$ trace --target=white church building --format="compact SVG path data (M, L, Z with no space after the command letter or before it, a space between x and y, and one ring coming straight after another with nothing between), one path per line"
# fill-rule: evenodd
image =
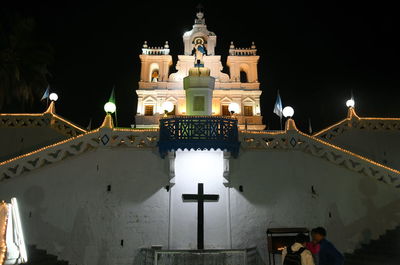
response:
M254 43L248 48L238 48L231 42L226 64L229 68L229 75L222 72L223 68L220 55L215 55L215 49L217 42L217 37L215 33L208 30L206 25L203 12L198 12L192 30L185 32L183 36L184 54L178 56L178 61L175 67L178 71L170 74L170 68L173 64L168 42L162 47L149 47L145 40L140 58L141 64L141 70L138 93L138 101L136 123L137 128L158 128L159 120L164 114L163 102L171 102L175 106L170 115L186 115L186 100L183 88L183 78L187 76L190 68L194 66L193 49L200 44L204 45L208 55L204 57L204 66L210 70L210 75L215 78L215 86L212 101L212 116L231 116L228 107L231 102L237 103L239 107L236 114L240 127L244 129L245 123L247 128L261 130L265 129L260 111L260 98L261 92L257 69L259 57Z
M175 74L169 71L172 61L168 43L159 48L152 48L145 42L140 58L141 64L136 121L134 128L118 128L113 126L112 109L108 108L103 124L90 132L57 115L55 100L43 114L0 114L0 200L10 201L14 197L18 199L22 226L26 244L44 250L74 265L203 264L268 264L279 263L279 251L267 231L306 229L321 226L327 227L329 239L342 251L348 253L400 225L400 118L359 118L353 105L348 108L348 117L312 136L297 130L294 117L287 117L284 130L264 131L259 103L260 92L257 71L258 58L254 43L248 48L230 47L227 62L230 74L222 73L221 57L215 54L216 34L207 30L203 12L197 12L193 29L183 35L184 55L179 55ZM0 253L5 249L2 243Z

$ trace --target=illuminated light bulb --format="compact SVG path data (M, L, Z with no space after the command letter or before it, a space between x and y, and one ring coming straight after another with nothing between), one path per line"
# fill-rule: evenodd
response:
M282 112L284 117L286 118L290 118L293 117L294 113L294 109L292 107L288 106L286 106L283 110Z
M229 112L234 113L239 113L240 111L240 107L238 103L234 102L233 102L229 104L228 108Z
M350 99L346 101L346 106L350 108L351 107L352 109L353 107L354 109L355 103L354 99Z
M114 113L116 110L116 105L112 102L108 102L104 105L104 109L106 113Z
M58 99L58 95L56 93L52 93L49 95L49 99L52 101L57 101Z
M174 104L172 102L166 101L162 103L162 108L164 111L165 112L172 112L174 108Z

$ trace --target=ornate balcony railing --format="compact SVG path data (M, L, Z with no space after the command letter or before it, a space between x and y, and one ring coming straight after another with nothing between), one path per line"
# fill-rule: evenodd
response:
M238 136L238 123L236 119L220 116L176 116L160 119L160 136L158 144L161 156L164 157L169 151L181 149L182 150L186 149L203 150L219 149L229 151L234 158L238 155L240 143Z

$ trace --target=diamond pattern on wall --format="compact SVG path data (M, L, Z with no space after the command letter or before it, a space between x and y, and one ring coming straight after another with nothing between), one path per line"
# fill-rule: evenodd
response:
M101 142L104 144L102 145L106 145L109 141L110 140L108 136L106 134L101 137Z

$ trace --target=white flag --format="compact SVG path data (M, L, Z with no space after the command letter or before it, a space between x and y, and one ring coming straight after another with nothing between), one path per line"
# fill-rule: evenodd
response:
M281 96L280 98L279 89L277 92L277 96L273 112L281 118L282 118L283 114L282 109L283 111Z
M49 98L50 87L48 86L46 89L46 90L43 95L41 99L41 101L45 99Z

